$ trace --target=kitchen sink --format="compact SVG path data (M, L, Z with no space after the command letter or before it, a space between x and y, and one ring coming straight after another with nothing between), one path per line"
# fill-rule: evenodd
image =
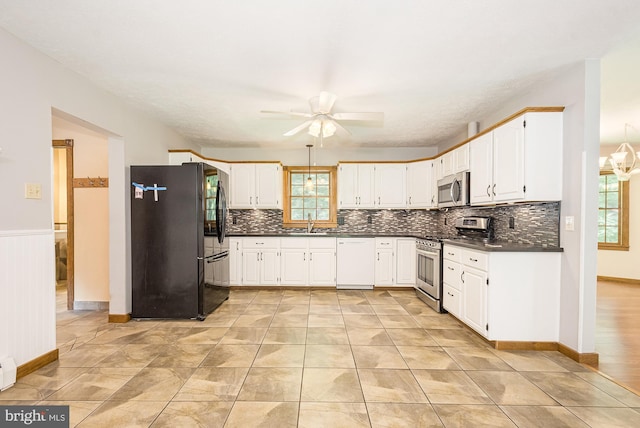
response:
M305 236L322 235L326 235L329 233L325 232L293 232L288 234L288 235L295 236Z

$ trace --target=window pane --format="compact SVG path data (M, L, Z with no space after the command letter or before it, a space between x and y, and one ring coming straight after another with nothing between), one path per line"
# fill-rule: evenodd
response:
M618 242L618 230L617 226L615 227L606 227L606 242L610 243L614 243Z
M304 187L302 186L292 186L291 189L291 196L302 196L304 193Z
M292 209L291 212L291 219L294 220L303 220L305 219L304 214L302 209Z
M606 210L606 226L609 227L618 226L618 211L616 210Z
M604 226L605 224L606 214L606 210L600 209L598 211L598 226Z
M600 194L599 192L599 207L602 208L606 208L606 194L605 192L601 192Z
M291 173L291 181L292 185L303 185L304 179L305 178L304 174L298 173Z
M292 197L291 200L291 207L292 209L296 209L303 208L303 198L299 197Z
M316 211L314 210L306 210L305 208L304 215L304 219L308 219L309 215L311 215L311 219L312 221L316 219Z
M607 176L605 175L600 175L599 178L599 190L600 192L604 192L606 188Z
M317 198L317 207L320 208L324 208L328 209L330 206L330 199L327 197L319 198L321 197Z
M603 227L599 227L598 230L598 242L605 242L605 228Z
M606 201L606 208L618 208L619 199L618 192L616 191L614 192L607 192Z
M609 191L613 191L617 192L619 188L619 182L616 177L615 175L607 175L607 182L606 189L609 193Z
M206 210L206 221L215 221L215 210Z
M318 209L317 214L319 220L329 220L329 209Z
M316 194L319 196L329 196L329 186L318 185L316 188Z
M330 180L329 175L329 173L321 173L317 174L317 181L318 185L328 185Z
M315 209L316 207L316 199L314 198L305 198L304 201L304 208L307 209L311 208Z
M316 192L315 186L311 186L309 187L305 186L304 191L304 196L308 197L312 197L315 196L315 192Z

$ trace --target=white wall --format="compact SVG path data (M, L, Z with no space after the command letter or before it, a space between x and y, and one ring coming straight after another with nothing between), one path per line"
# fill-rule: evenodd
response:
M629 240L630 246L629 251L598 250L597 262L598 260L597 275L602 276L640 280L640 244L640 174L632 176L629 183ZM609 145L601 147L600 156L605 156L616 150L618 146L612 146ZM640 151L640 146L634 145L634 150Z
M0 131L3 137L0 156L0 199L6 209L0 210L0 240L10 240L8 248L21 245L33 235L46 236L38 245L42 245L50 260L54 261L54 246L45 243L53 239L52 107L65 120L75 120L87 127L100 130L109 135L109 177L114 186L109 188L110 252L110 275L111 313L124 314L130 310L129 247L126 226L129 194L127 166L134 163L167 163L169 148L189 148L199 152L200 147L188 142L163 125L128 106L121 100L26 45L5 31L0 29L0 53L3 65L0 69ZM55 319L50 317L37 317L37 325L17 322L23 315L44 304L52 307L55 303L53 292L55 279L53 273L49 276L13 276L14 279L0 282L0 296L13 296L7 310L0 311L0 325L11 325L20 341L10 343L6 335L0 335L0 357L4 354L20 356L15 362L22 364L55 347ZM0 272L11 270L15 266L28 266L31 261L30 254L20 253L8 258L0 258ZM42 183L42 200L24 199L24 183ZM43 302L25 300L24 296L35 296ZM33 291L42 289L52 291L50 295ZM38 337L37 332L42 332L43 337Z

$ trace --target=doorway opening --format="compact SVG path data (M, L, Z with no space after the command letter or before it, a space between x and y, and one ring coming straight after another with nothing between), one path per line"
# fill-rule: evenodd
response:
M66 288L66 302L67 310L73 310L74 298L74 212L73 171L73 139L52 140L54 164L53 166L54 174L54 221L56 270L56 289Z

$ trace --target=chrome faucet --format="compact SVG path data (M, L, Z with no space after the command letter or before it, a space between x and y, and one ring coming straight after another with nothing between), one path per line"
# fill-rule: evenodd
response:
M311 233L314 226L314 222L312 222L312 220L311 213L308 213L307 229L307 233Z

